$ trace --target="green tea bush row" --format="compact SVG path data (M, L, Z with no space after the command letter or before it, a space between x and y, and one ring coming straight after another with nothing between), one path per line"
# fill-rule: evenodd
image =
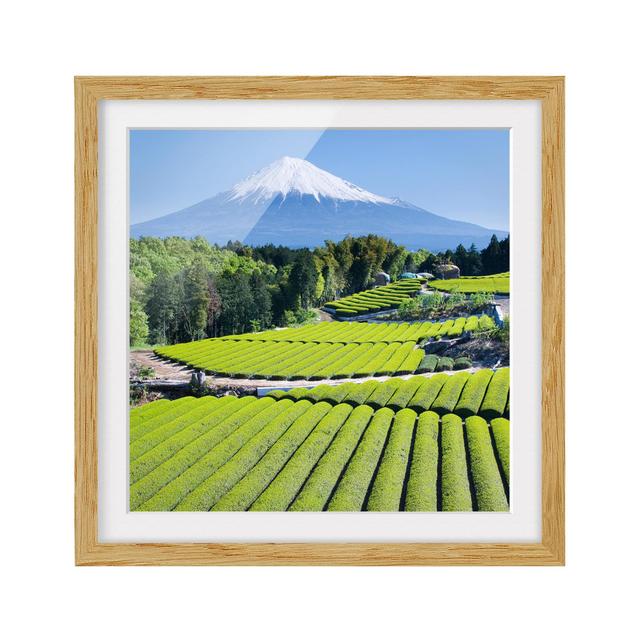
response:
M199 461L206 457L207 470L211 473L225 462L251 437L288 406L290 402L277 406L273 398L263 398L234 413L230 418L221 421L215 429L211 429L182 448L175 454L132 485L130 489L130 509L134 510L165 486Z
M482 369L472 374L465 371L449 375L440 373L430 377L413 376L408 379L394 378L383 381L368 381L364 383L351 382L334 385L321 384L311 389L296 388L287 392L277 391L269 392L268 395L275 398L306 399L316 402L325 401L334 404L345 402L355 406L367 404L376 409L386 406L396 410L409 407L418 413L431 410L441 414L454 413L463 417L479 413L494 376L491 369Z
M441 417L429 408L454 376L438 375L432 377L390 381L393 393L377 411L369 405L290 399L229 397L213 404L218 410L172 434L131 463L130 508L134 511L166 511L241 510L268 511L301 510L462 511L466 510L503 511L508 509L509 454L509 421L499 417L489 425L478 415L461 416L447 413ZM325 389L298 389L295 398L315 392L316 400L331 392L334 402L367 388L361 397L380 395L389 382L372 381L364 384L322 385ZM478 404L477 395L488 373L470 376L455 409L466 414ZM404 406L416 402L421 399L420 413ZM161 404L170 415L173 402Z
M478 416L471 416L466 421L465 427L467 436L471 473L477 504L478 511L508 511L509 507L497 462L494 457L492 441L488 426L484 419Z
M459 335L472 322L472 318L460 318L442 323L385 323L377 324L328 322L301 328L268 331L229 338L212 339L160 348L156 350L158 354L217 375L234 377L283 379L334 378L390 373L413 373L420 364L417 350L405 346L425 339ZM495 326L491 318L483 316L475 320L478 330ZM144 414L134 414L131 419L134 426L145 421ZM403 361L397 353L401 345L407 347L401 352L406 357ZM393 349L384 350L378 343L388 346L394 345ZM387 359L375 358L384 351ZM388 367L384 366L392 356L396 356ZM370 366L374 357L376 366ZM357 349L354 345L364 345Z
M385 444L387 436L394 414L390 409L384 408L377 411L373 416L370 423L345 472L328 504L328 511L362 511L369 487Z
M453 366L453 370L461 370L469 368L473 366L471 359L465 356L454 359Z
M165 422L160 418L149 424L150 429L130 444L130 457L133 461L174 434L192 425L204 422L209 423L225 405L231 401L230 397L225 398L203 397L192 403L183 406L186 410L176 415L168 411Z
M337 359L344 353L358 346L354 344L331 343L329 344L311 345L307 344L307 348L302 355L282 362L273 364L270 368L270 374L268 377L272 379L303 379L314 375L321 367L327 363ZM316 376L312 379L321 379L321 377Z
M422 359L416 370L417 373L422 373L431 372L435 371L437 365L439 361L439 357L434 354L426 354Z
M331 494L361 438L374 412L372 408L364 405L354 409L311 474L297 497L290 507L290 511L320 511L324 509Z
M437 290L446 292L457 291L461 293L467 293L484 292L498 294L509 294L510 288L510 283L509 272L502 274L497 274L490 276L464 276L459 278L443 280L433 280L429 283L429 287Z
M136 458L130 457L130 482L136 482L172 456L195 439L212 430L214 439L218 441L236 427L253 408L248 406L258 401L255 397L248 396L240 399L229 397L220 399L215 410L198 420L187 425L181 430L166 438L151 449ZM239 420L236 419L236 413L240 414ZM227 424L229 429L227 433ZM136 445L139 441L131 446Z
M363 383L354 384L354 386L349 388L348 392L343 400L353 406L365 405L369 398L375 391L380 383L381 382L371 380ZM340 386L347 386L345 385L337 385Z
M479 324L479 330L483 331L484 330L489 330L495 328L495 322L491 317L486 315L481 315L478 320Z
M226 494L230 491L258 464L262 461L280 439L292 429L299 429L301 425L305 428L312 428L332 408L326 403L320 403L313 405L307 401L300 401L295 403L289 412L284 413L281 420L276 420L253 438L244 446L225 464L203 482L198 485L185 497L179 501L175 507L175 511L208 511ZM291 416L296 418L291 422Z
M406 511L415 511L426 512L437 511L438 481L438 470L439 448L438 442L439 432L439 417L436 413L427 411L421 414L418 418L416 429L413 452L407 484L407 488L404 507Z
M343 425L353 410L351 406L346 404L338 404L322 419L291 457L283 468L251 506L250 511L285 511L293 501L311 472L339 430Z
M375 409L379 409L386 406L387 403L404 381L398 378L395 378L380 384L367 400L367 403Z
M285 400L276 403L277 412L273 416L262 414L250 421L200 459L179 476L170 482L145 503L141 505L140 510L151 511L164 511L182 508L186 510L207 510L216 500L233 486L269 449L287 429L311 407L310 403Z
M375 375L385 376L386 375L393 375L402 369L404 363L414 350L416 343L412 342L403 343L395 349L393 351L385 364L379 367ZM416 365L420 362L424 353L421 349L417 354L420 356ZM413 370L408 373L412 373L415 369Z
M465 330L467 319L462 317L456 319L453 323L453 325L449 331L447 335L452 338L460 337Z
M491 421L491 427L501 468L508 485L510 481L510 423L508 419L502 418L496 418Z
M316 404L293 424L278 440L255 466L227 493L210 509L214 511L243 511L248 509L273 480L293 454L312 432L323 417L333 409L330 404L321 402Z
M473 505L470 486L469 485L463 427L461 418L452 414L443 416L441 426L441 441L442 455L441 468L442 501L441 510L446 511L473 511Z
M492 420L503 415L506 407L509 393L510 381L510 370L508 366L497 370L494 374L487 388L479 413L485 420Z
M386 343L373 343L367 351L362 352L358 357L354 357L352 360L342 363L341 366L336 368L333 378L337 378L360 377L356 374L386 348Z
M443 386L448 379L448 376L444 374L437 374L426 379L426 383L419 387L412 399L408 402L408 407L419 413L424 411L428 411L439 394Z
M398 367L394 373L394 375L408 375L415 372L422 361L424 356L424 351L420 349L412 349L408 353L406 357Z
M311 379L328 379L340 377L344 377L342 370L345 366L364 355L369 353L372 345L369 342L364 344L349 344L342 350L337 353L337 357L330 359L324 366L316 370Z
M449 371L453 370L454 364L454 360L449 357L439 357L438 363L435 370L439 372L444 371Z
M489 369L482 369L472 374L464 386L462 392L453 412L464 418L477 414L479 410L487 388L493 376L493 372Z
M139 419L130 424L130 443L142 437L162 425L194 408L197 401L196 398L188 396L172 402L168 405L156 403L151 403L152 407L144 417L144 420Z
M366 507L368 511L396 511L400 509L406 471L409 458L414 427L417 415L413 410L403 409L396 413L390 431L388 442L385 448L380 465L375 477Z
M325 306L335 311L338 316L350 316L375 312L398 307L403 300L407 299L421 288L421 284L417 279L411 281L407 280L354 294L326 304Z
M164 411L169 400L165 399L160 399L138 407L132 408L130 412L130 430L148 419L154 415Z
M469 373L465 372L461 372L454 375L448 376L438 395L430 409L440 415L451 413L455 408L464 387L469 378Z
M428 379L421 377L411 377L410 379L402 381L398 386L385 405L394 411L398 411L407 407L407 406L419 389L427 383Z

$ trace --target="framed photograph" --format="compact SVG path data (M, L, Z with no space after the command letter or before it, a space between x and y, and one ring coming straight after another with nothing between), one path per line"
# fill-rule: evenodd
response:
M517 77L76 77L76 564L87 565L564 565L564 78Z

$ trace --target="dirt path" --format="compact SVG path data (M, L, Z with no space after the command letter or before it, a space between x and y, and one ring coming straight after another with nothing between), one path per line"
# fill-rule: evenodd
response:
M436 373L426 373L424 374L412 374L400 376L381 376L357 378L348 378L332 380L297 380L293 381L285 380L247 379L206 375L207 382L210 386L227 388L231 387L251 389L264 388L314 387L323 384L335 385L350 382L362 383L371 380L385 381L396 377L406 379L416 376L431 377ZM131 352L131 361L144 366L151 366L156 372L157 379L167 379L176 380L189 379L193 370L182 365L174 364L159 358L149 351ZM459 371L442 371L448 375L453 375ZM477 366L464 371L472 372L478 370Z
M319 308L318 312L320 317L320 321L334 321L335 319L332 315L325 311Z
M510 315L510 296L503 296L501 297L496 297L495 300L496 304L501 308L502 312L505 317Z
M130 352L130 365L137 365L141 367L150 367L155 371L157 379L181 380L189 380L193 371L194 370L186 366L161 359L150 351L134 351Z

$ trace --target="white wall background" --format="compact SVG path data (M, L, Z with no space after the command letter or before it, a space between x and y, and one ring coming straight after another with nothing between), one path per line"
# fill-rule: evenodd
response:
M0 530L4 554L0 575L7 588L0 625L13 627L6 637L31 638L58 633L67 638L189 637L194 635L283 638L439 636L489 638L629 637L637 626L637 562L636 558L638 485L635 467L639 450L637 347L624 344L625 329L635 331L638 289L636 263L638 155L637 31L629 3L488 2L292 2L112 2L21 2L4 6L0 51L3 69L2 132L0 136L2 301L2 397L0 466L4 523ZM73 566L72 456L73 74L567 74L568 334L567 568L437 568L372 569L308 568L77 568Z

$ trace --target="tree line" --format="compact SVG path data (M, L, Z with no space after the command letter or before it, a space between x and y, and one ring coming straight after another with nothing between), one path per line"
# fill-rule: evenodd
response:
M499 241L494 233L487 247L479 251L473 243L468 249L461 244L453 251L449 250L431 255L422 267L427 271L432 271L437 264L446 263L454 264L459 267L462 276L489 275L509 271L510 249L510 241L509 236Z
M302 323L315 317L314 309L329 301L369 288L377 272L384 271L394 280L404 271L428 271L440 262L454 262L465 275L478 275L508 270L508 238L506 242L507 260L503 269L504 241L492 241L487 249L479 252L473 247L434 255L425 249L410 251L386 238L370 235L354 238L349 236L338 242L329 241L315 249L296 249L272 245L252 247L235 242L222 247L212 245L203 238L143 238L130 240L130 344L166 344L261 330L274 326L289 326Z

